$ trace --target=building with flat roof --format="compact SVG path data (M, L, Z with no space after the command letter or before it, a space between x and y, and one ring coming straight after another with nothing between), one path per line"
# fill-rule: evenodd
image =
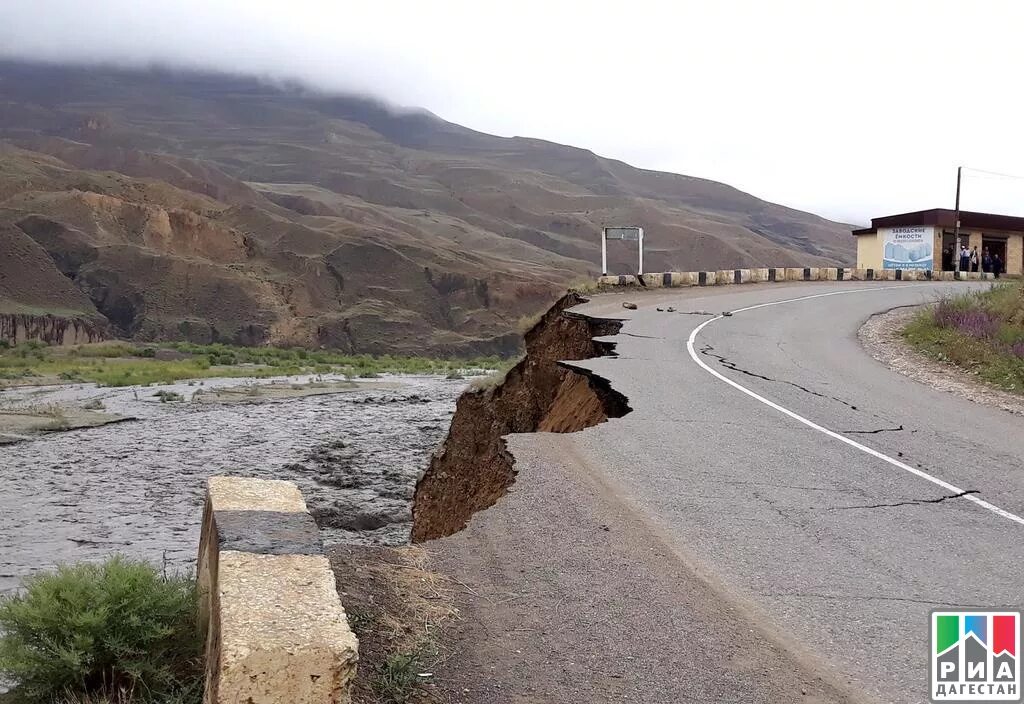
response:
M1004 265L1001 273L1020 275L1024 270L1024 217L964 211L960 211L959 244L954 241L955 211L950 209L933 209L875 218L871 222L871 227L852 231L857 240L857 267L877 269L916 269L940 271L954 269L953 251L959 252L961 245L977 250L981 260L986 252L994 259L997 255Z

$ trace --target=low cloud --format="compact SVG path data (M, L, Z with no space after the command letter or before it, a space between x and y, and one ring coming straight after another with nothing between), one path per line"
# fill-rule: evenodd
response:
M895 3L873 0L856 3L810 3L788 0L727 3L638 1L609 7L531 0L505 4L456 1L341 3L330 0L176 0L170 3L141 0L10 0L0 5L0 57L41 61L211 69L303 82L318 89L374 95L392 104L422 107L471 128L508 136L527 135L577 145L642 166L720 180L767 199L848 221L863 222L873 215L950 205L956 164L1012 173L1024 173L1024 143L1017 138L1022 99L1013 92L1024 53L1016 33L1024 23L1024 6L1018 3ZM989 178L965 193L965 208L1024 211L1024 181L1004 180L997 189ZM941 50L936 36L971 50ZM984 43L970 43L970 36L986 36Z

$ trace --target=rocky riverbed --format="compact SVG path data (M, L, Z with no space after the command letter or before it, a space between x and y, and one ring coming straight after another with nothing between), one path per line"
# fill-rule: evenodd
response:
M341 377L260 380L259 384L316 385L317 393L291 395L245 393L253 402L209 403L209 391L251 387L258 382L244 379L214 379L156 387L99 388L90 384L0 390L0 407L97 408L135 421L42 435L0 448L0 592L16 588L23 576L58 563L101 558L113 553L166 562L171 569L190 569L195 560L206 477L215 473L294 480L299 484L327 542L350 542L395 545L409 540L410 502L416 481L446 431L465 381L430 377L396 376L345 385ZM181 396L181 401L160 402L158 391ZM205 402L192 402L192 396L201 389ZM324 392L324 384L337 385L330 393Z

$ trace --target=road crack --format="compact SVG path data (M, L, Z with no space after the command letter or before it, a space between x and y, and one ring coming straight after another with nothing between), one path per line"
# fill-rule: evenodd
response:
M858 407L840 398L827 395L791 381L782 379L777 379L741 368L736 363L722 355L716 354L712 352L714 346L706 345L699 350L701 354L718 360L721 365L729 369L751 377L756 378L775 383L787 384L813 396L838 402L846 406L854 411L859 411Z
M827 510L873 509L905 506L934 504L939 504L951 499L959 498L967 495L980 493L978 490L967 490L957 493L943 496L933 499L915 499L894 503L883 504L831 507Z
M633 333L624 332L620 332L617 334L621 335L639 338L652 339L664 339L664 338L656 336L645 335Z
M873 430L847 430L839 431L845 434L876 434L886 432L899 432L904 431L904 425L899 425L898 427L890 428L881 428Z

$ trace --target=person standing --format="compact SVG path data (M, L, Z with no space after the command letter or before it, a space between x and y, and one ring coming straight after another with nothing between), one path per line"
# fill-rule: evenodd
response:
M987 273L992 272L993 268L993 259L988 249L989 248L984 248L982 256L982 272Z
M952 271L954 268L954 250L952 245L944 248L942 252L942 271Z
M977 251L977 246L974 246L970 253L970 271L975 273L979 271L979 255Z
M970 254L966 245L961 245L961 249L959 255L959 270L962 272L968 272L970 269Z
M1002 258L997 251L993 257L993 262L992 264L995 277L998 278L1002 272L1003 264Z

